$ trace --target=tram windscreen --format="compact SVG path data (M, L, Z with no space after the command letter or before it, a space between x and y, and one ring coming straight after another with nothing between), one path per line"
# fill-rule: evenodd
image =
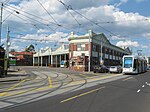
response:
M132 67L132 57L125 57L124 60L124 66L125 68L129 68Z

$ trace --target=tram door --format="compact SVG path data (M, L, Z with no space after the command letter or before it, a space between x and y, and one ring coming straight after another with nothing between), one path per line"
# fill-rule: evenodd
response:
M134 59L133 70L137 72L138 72L138 67L139 69L138 64L138 60L136 59Z

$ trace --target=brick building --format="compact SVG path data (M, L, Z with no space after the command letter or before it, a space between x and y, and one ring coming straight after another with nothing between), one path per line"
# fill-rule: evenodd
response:
M107 65L105 66L119 65L122 63L122 59L123 55L130 54L131 54L129 48L123 49L112 44L109 41L103 33L99 34L97 34L91 31L91 30L89 31L90 37L87 33L87 35L79 36L75 36L73 32L71 34L69 38L69 56L70 64L69 69L73 70L82 71L87 71L88 69L88 63L89 53L90 55L90 61L91 71L93 67L93 65L102 64Z
M31 52L21 51L23 52L10 52L10 54L14 55L16 58L16 65L19 66L32 66L33 64L33 53Z

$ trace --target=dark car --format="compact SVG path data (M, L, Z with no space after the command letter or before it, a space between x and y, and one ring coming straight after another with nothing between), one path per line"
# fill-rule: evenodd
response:
M95 65L93 68L93 72L95 73L99 72L98 73L102 72L105 73L109 72L109 70L106 66L102 65Z

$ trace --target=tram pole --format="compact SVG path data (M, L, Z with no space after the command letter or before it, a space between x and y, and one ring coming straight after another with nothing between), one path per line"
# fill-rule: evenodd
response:
M1 46L1 42L2 32L2 22L3 24L2 20L3 10L3 3L1 3L1 9L0 13L1 11L0 18L0 44Z

